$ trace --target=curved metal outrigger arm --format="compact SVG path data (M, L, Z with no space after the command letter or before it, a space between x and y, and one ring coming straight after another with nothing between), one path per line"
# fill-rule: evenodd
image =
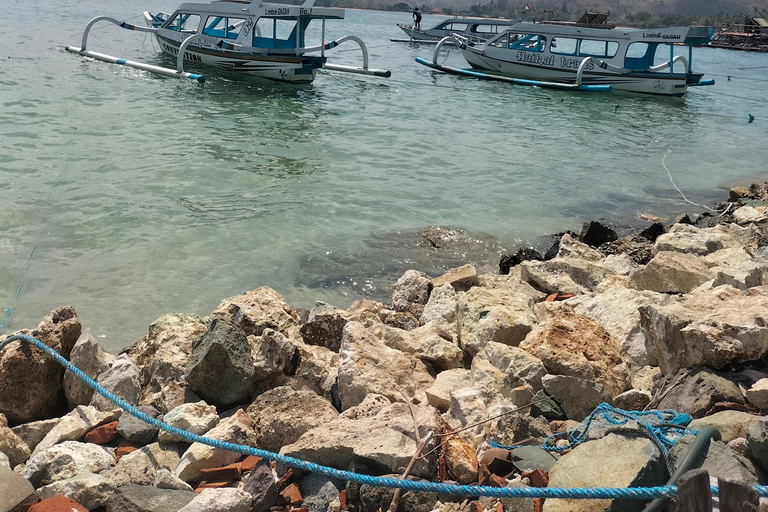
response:
M100 21L108 21L119 26L119 27L131 30L154 33L156 32L156 28L152 27L145 27L134 25L106 16L98 16L89 21L85 29L82 37L81 50L84 51L87 49L87 40L91 27L96 23Z
M649 68L648 67L649 71L655 72L660 71L667 68L672 68L675 62L682 62L684 66L685 74L689 74L689 67L688 60L684 56L680 55L676 55L672 60Z

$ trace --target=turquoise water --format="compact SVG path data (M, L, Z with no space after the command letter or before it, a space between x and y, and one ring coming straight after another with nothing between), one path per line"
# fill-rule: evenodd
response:
M663 165L689 200L709 205L726 197L728 187L765 178L768 111L768 54L694 48L693 67L718 81L715 87L693 89L681 100L622 94L581 94L516 87L440 74L413 62L416 56L431 58L432 47L389 42L404 35L394 24L411 20L408 13L349 11L345 20L327 24L327 39L356 34L369 44L370 66L392 70L390 80L322 71L312 86L287 86L208 73L206 84L168 79L66 53L64 45L80 46L82 31L92 16L107 15L141 24L141 11L174 10L176 2L8 1L0 25L5 41L0 62L0 307L11 305L29 256L38 239L21 292L3 332L34 327L51 309L69 304L108 350L116 351L137 341L156 318L170 311L206 315L223 299L267 284L297 307L309 308L319 299L344 307L361 296L388 302L392 285L406 269L415 268L436 275L453 266L472 261L485 271L496 271L500 252L530 244L543 249L548 234L579 227L584 220L605 219L624 230L644 225L635 213L663 216L703 210L682 200ZM97 24L89 39L89 49L129 59L171 66L148 35ZM332 63L358 65L360 50L345 44L327 53ZM456 229L456 237L430 244L420 234L429 225ZM467 67L456 52L439 57L450 65ZM425 16L422 24L429 27L442 17Z

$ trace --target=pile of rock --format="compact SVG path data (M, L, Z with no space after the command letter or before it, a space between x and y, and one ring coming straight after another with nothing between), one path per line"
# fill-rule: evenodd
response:
M277 292L265 287L225 300L206 318L172 313L155 321L144 338L117 356L104 353L70 307L56 309L28 334L50 346L108 390L171 427L357 473L400 477L424 437L433 436L411 468L409 478L494 486L615 487L663 485L687 451L692 436L683 436L667 454L634 430L605 432L561 454L544 451L540 445L549 435L571 431L602 402L625 410L672 409L695 417L691 429L715 424L723 438L710 444L702 464L714 476L764 484L768 459L768 373L762 359L768 352L768 217L760 203L764 189L734 191L727 216L702 217L699 222L657 226L622 240L598 225L588 224L580 236L564 233L548 256L526 251L502 260L503 275L478 275L472 266L460 267L436 278L408 270L393 288L392 306L361 299L344 311L321 303L310 312L292 309ZM0 354L0 510L197 511L374 512L388 509L394 490L340 481L185 440L122 412L36 348L14 340ZM465 498L408 491L400 497L400 512L534 511L642 509L643 503L525 499ZM489 440L508 447L492 449Z

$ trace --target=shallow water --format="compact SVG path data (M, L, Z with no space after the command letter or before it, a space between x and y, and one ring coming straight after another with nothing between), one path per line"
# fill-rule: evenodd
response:
M322 71L313 85L296 87L208 73L206 84L174 80L69 54L62 47L80 44L83 29L92 16L107 15L141 24L141 10L172 11L177 3L164 0L151 3L42 0L33 4L11 0L0 22L6 41L0 64L0 307L10 306L23 275L23 288L2 333L33 327L53 308L69 304L106 349L114 352L137 341L156 318L170 311L208 315L222 299L265 285L276 289L295 307L309 308L319 299L344 307L361 296L388 302L393 282L410 267L435 275L468 261L495 272L501 251L528 245L544 248L547 234L580 227L584 220L604 219L624 230L645 225L636 212L666 217L685 211L700 212L704 208L686 203L674 185L692 202L711 206L726 197L728 187L765 178L768 111L768 54L695 48L692 65L718 84L692 90L681 100L618 93L590 94L539 90L440 74L414 62L416 56L431 58L432 47L389 42L404 36L394 23L410 21L410 14L347 10L347 19L326 25L328 40L347 34L362 36L369 48L371 66L393 71L390 80ZM172 66L148 36L104 24L95 26L87 47L124 58ZM360 51L344 44L328 53L331 63L359 65ZM429 243L421 232L428 226L448 226L436 244ZM456 51L441 56L449 65L467 67ZM44 29L35 34L25 22L32 18ZM442 17L425 16L422 24L429 27ZM25 262L38 241L25 273Z

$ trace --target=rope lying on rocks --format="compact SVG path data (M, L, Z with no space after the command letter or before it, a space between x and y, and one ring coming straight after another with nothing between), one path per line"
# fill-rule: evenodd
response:
M194 434L169 425L140 411L104 388L54 350L35 338L24 334L15 334L0 342L0 351L13 341L30 343L44 352L75 375L87 385L128 413L157 428L165 430L190 443L200 443L216 448L259 457L284 464L302 470L356 483L389 488L399 488L413 491L443 493L452 495L469 497L482 496L505 498L538 498L597 499L638 499L645 500L661 497L673 497L677 495L677 487L672 485L643 488L570 488L502 487L474 486L424 482L372 476L349 472L247 446L235 444ZM768 486L755 486L760 496L768 497ZM717 487L712 487L712 493L717 494Z

